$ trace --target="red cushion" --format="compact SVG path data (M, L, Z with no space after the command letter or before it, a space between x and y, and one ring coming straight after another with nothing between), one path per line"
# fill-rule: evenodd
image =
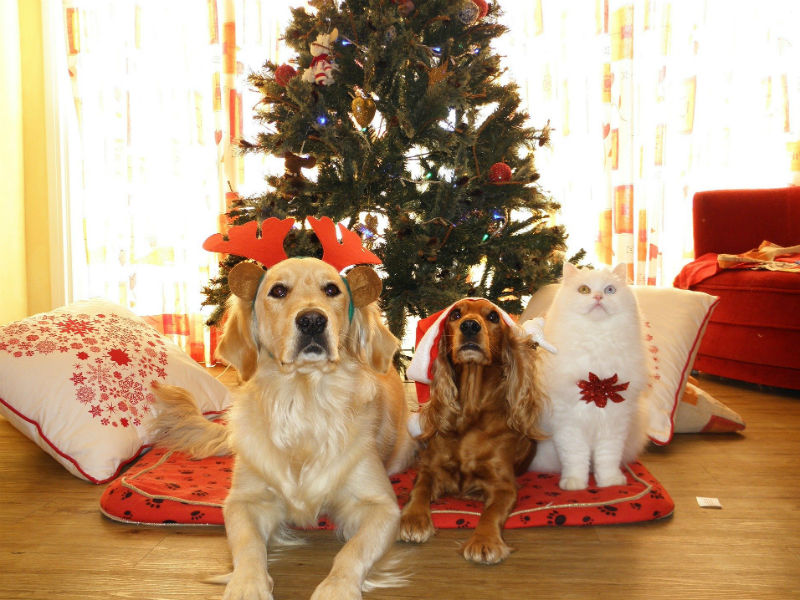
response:
M696 370L724 377L783 388L800 389L800 284L800 274L796 273L736 269L722 271L694 285L690 289L718 296L720 301L709 322L694 365Z
M111 483L103 493L100 502L102 512L111 519L128 523L149 524L186 524L223 525L222 505L230 487L233 460L231 456L193 460L181 453L155 448L144 456L126 473ZM640 463L633 463L626 468L627 485L570 492L558 488L559 475L530 472L518 478L519 491L518 502L505 526L511 528L570 525L575 526L627 523L659 519L671 515L675 504L662 486ZM473 528L477 524L483 505L478 501L444 498L432 504L433 521L436 528ZM413 469L391 477L400 507L408 501L415 475ZM318 529L334 529L334 524L322 516L318 524Z

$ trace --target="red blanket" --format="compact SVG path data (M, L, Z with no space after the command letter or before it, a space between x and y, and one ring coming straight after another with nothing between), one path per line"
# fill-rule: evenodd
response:
M162 525L223 525L222 505L230 487L233 460L231 456L194 460L181 453L155 447L124 474L112 482L103 493L100 503L102 512L111 519L127 523ZM559 475L530 472L518 478L519 492L517 504L505 526L511 528L542 526L585 526L639 522L664 518L672 514L675 504L662 486L639 462L626 466L627 485L596 489L591 479L589 489L575 492L562 491L558 486ZM483 507L481 502L444 497L432 504L433 521L436 528L473 528L477 523ZM413 469L391 477L400 507L408 501L415 475ZM333 529L335 525L322 515L317 525L318 529Z
M724 269L757 269L800 273L800 245L789 247L781 247L768 241L763 241L759 247L740 254L723 254L709 253L705 254L683 267L673 283L674 287L682 289L688 289L713 276Z

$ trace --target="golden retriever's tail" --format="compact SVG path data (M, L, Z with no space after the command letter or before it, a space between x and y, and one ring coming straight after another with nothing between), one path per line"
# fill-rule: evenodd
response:
M231 450L227 427L207 420L201 413L189 392L180 387L154 382L152 386L157 398L157 414L150 427L156 445L160 445L189 454L194 458L202 458L230 454Z

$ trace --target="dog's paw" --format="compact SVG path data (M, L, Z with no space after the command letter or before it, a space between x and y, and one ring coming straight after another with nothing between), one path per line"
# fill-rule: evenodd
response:
M271 578L266 572L261 576L250 576L238 575L234 572L225 589L223 596L223 600L273 600L272 591L273 583Z
M627 484L627 478L618 468L611 471L599 473L595 473L595 477L598 487L622 486Z
M436 532L429 512L424 513L402 513L399 531L399 539L406 542L419 543L423 543L433 536Z
M588 477L562 476L559 482L559 486L561 489L570 491L586 489L588 486Z
M360 586L353 582L340 577L328 575L317 587L311 597L311 600L360 600L362 597Z
M500 562L509 556L512 550L500 537L486 536L475 534L468 541L464 543L461 549L464 558L470 561L482 564L495 564Z

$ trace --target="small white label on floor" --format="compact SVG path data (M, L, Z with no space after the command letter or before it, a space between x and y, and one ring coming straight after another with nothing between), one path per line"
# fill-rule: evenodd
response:
M705 497L701 497L696 497L698 504L701 508L710 508L721 509L722 507L720 502L717 498Z

